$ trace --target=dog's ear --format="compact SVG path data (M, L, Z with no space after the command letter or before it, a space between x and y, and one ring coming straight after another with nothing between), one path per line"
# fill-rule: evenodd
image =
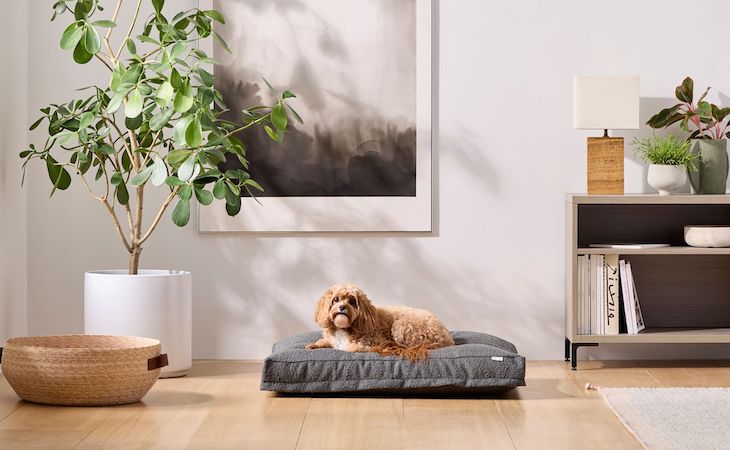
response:
M323 328L328 328L331 324L330 325L329 309L332 296L334 291L330 287L322 296L319 300L316 307L314 314L314 321L318 324Z
M352 323L351 328L352 332L364 335L372 334L376 328L376 310L375 308L365 293L359 289L355 289L354 292L356 296L358 305L358 311L359 313L357 319Z

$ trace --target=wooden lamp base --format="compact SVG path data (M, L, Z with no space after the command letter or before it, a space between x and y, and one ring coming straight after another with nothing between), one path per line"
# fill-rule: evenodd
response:
M620 137L589 137L587 144L587 194L624 194L624 139Z

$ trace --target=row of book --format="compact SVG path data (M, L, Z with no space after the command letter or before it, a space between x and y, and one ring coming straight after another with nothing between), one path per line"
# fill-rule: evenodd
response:
M613 254L599 255L578 255L578 305L577 328L578 334L591 335L617 335L621 331L630 334L636 334L645 328L630 262L619 259L619 255Z

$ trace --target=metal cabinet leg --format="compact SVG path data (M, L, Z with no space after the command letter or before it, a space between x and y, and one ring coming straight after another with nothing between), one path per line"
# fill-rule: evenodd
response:
M571 344L570 340L566 337L565 339L564 348L565 361L570 361L570 356Z
M577 351L579 347L588 346L594 347L599 345L596 343L571 343L571 368L574 372L577 368Z

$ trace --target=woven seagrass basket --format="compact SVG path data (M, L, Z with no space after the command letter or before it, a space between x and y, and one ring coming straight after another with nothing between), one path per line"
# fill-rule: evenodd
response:
M56 405L94 406L126 404L138 401L145 395L158 379L161 367L167 366L167 354L160 354L161 345L158 340L138 337L83 335L25 337L9 339L0 353L3 375L21 399L31 402Z

